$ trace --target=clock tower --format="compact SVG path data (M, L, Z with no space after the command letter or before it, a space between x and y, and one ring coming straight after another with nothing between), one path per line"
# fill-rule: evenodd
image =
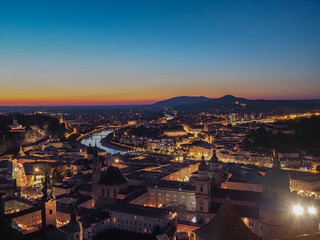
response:
M44 185L42 190L43 194L42 201L42 226L43 228L50 225L56 226L56 200L53 196L52 194L53 192L53 188L50 182L50 169L45 169L45 178Z

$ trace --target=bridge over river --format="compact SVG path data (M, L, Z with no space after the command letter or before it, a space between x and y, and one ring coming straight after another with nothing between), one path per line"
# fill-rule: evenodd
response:
M113 132L112 130L108 129L109 130L105 130L101 129L103 130L92 132L91 134L87 134L81 141L81 145L82 144L86 146L97 146L97 148L104 150L109 153L113 154L125 152L124 150L120 150L120 149L109 144L102 144L101 141L104 138L109 134Z

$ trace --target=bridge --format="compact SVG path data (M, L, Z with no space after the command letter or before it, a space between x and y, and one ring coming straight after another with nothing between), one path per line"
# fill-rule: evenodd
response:
M91 135L99 135L100 132L109 130L112 131L116 130L120 128L119 126L107 126L105 127L100 127L93 130L87 133L83 134L76 139L76 141L80 141L87 137ZM103 135L100 135L102 140Z

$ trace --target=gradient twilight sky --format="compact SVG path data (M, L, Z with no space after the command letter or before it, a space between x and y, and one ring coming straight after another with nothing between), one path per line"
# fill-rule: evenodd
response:
M118 104L148 103L180 95L219 97L228 94L249 98L283 99L304 98L320 98L320 1L304 0L223 0L219 1L183 0L140 0L62 1L24 1L0 0L0 105Z

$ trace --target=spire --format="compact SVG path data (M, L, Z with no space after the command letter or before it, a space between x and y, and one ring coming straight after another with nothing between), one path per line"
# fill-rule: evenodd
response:
M53 188L51 184L50 177L50 173L51 169L46 167L44 170L45 174L45 178L42 190L43 195L42 200L44 201L48 201L54 198L52 194L53 192Z
M98 157L98 149L95 145L94 152L94 157Z
M278 154L274 148L273 150L273 158L272 156L273 160L273 168L277 168L277 169L281 168L281 166L278 156Z
M218 158L217 159L215 148L213 151L213 154L210 160L209 161L209 170L212 172L216 172L220 171L220 167L219 169L220 164Z
M214 148L213 153L213 154L210 160L210 163L219 163L219 160L216 155L216 151Z

